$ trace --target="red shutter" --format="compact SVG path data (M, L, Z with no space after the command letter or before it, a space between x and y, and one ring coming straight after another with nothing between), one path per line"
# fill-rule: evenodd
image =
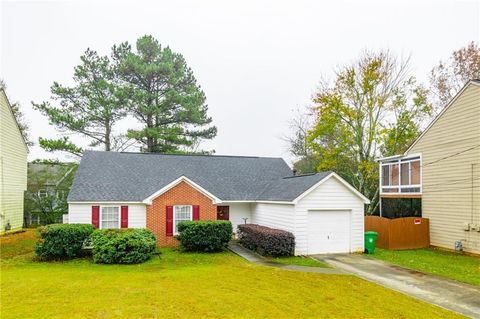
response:
M100 212L99 206L92 206L92 224L95 228L99 228L99 210Z
M128 206L121 206L121 228L128 228Z
M199 220L200 218L200 209L199 205L193 205L193 209L192 220Z
M173 236L173 206L166 206L166 235L169 236Z

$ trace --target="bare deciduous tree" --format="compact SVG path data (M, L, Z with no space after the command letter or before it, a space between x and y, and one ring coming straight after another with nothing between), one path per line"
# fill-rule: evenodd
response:
M446 61L440 61L438 65L433 68L430 74L430 93L432 101L434 105L434 111L436 115L455 95L470 79L480 79L480 48L476 42L473 41L467 45L453 52L450 58Z

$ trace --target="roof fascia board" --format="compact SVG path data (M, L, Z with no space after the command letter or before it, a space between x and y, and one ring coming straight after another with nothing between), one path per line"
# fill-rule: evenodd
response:
M28 146L26 141L21 131L20 126L12 110L12 107L10 102L8 98L4 89L0 89L1 93L2 92L7 104L7 108L8 108L14 121L15 122L19 133L21 137L26 150L27 150L27 154L29 151Z
M226 203L224 204L235 203L253 203L256 201L254 200L226 200L224 201L219 202L222 203Z
M258 200L256 201L255 202L255 203L259 203L272 204L282 204L292 205L296 204L292 201L272 201L262 200Z
M349 190L362 199L365 204L369 204L370 200L367 198L342 178L338 175L333 172L318 182L303 193L293 200L293 203L296 204L303 198L313 191L315 189L331 178L333 177L335 178L341 183L349 189Z
M227 201L217 201L216 204L221 204L242 203L258 203L279 204L289 204L291 205L295 203L292 201L277 201L255 200L238 200L240 201L233 200L229 200ZM100 204L142 204L146 205L148 204L142 201L69 201L68 204L93 204L91 203Z
M258 203L277 204L290 204L290 205L294 204L293 201L284 201L266 200L227 200L225 201L221 201L216 203L219 204L226 204L245 203Z
M383 158L376 159L377 162L391 161L405 159L411 158L418 157L422 155L421 153L413 153L411 154L404 154L392 156L387 157Z
M69 201L66 203L71 204L144 204L142 205L146 204L140 201Z

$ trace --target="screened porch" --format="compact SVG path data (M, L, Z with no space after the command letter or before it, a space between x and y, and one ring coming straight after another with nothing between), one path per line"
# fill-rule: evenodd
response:
M414 198L420 198L422 191L422 172L421 155L411 155L409 156L397 156L380 159L379 163L380 167L380 193L381 197Z

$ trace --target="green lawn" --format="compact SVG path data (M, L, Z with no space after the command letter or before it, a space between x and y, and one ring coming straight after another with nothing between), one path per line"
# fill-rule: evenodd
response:
M480 258L440 250L432 249L402 250L395 250L375 249L375 253L369 256L404 267L456 280L475 285L480 285Z
M31 242L29 252L25 248L25 242L31 235L24 233L15 240L2 238L0 248L11 252L1 257L1 318L207 318L301 318L316 317L329 318L457 318L461 316L438 307L433 306L352 276L305 273L252 264L229 252L214 254L182 253L171 249L162 249L162 254L141 265L96 265L86 258L64 262L41 263L32 261ZM18 256L10 253L19 247Z
M293 256L291 257L286 257L268 258L269 261L275 263L289 265L295 265L313 267L318 267L329 268L331 267L327 264L315 259L309 257L299 256Z

